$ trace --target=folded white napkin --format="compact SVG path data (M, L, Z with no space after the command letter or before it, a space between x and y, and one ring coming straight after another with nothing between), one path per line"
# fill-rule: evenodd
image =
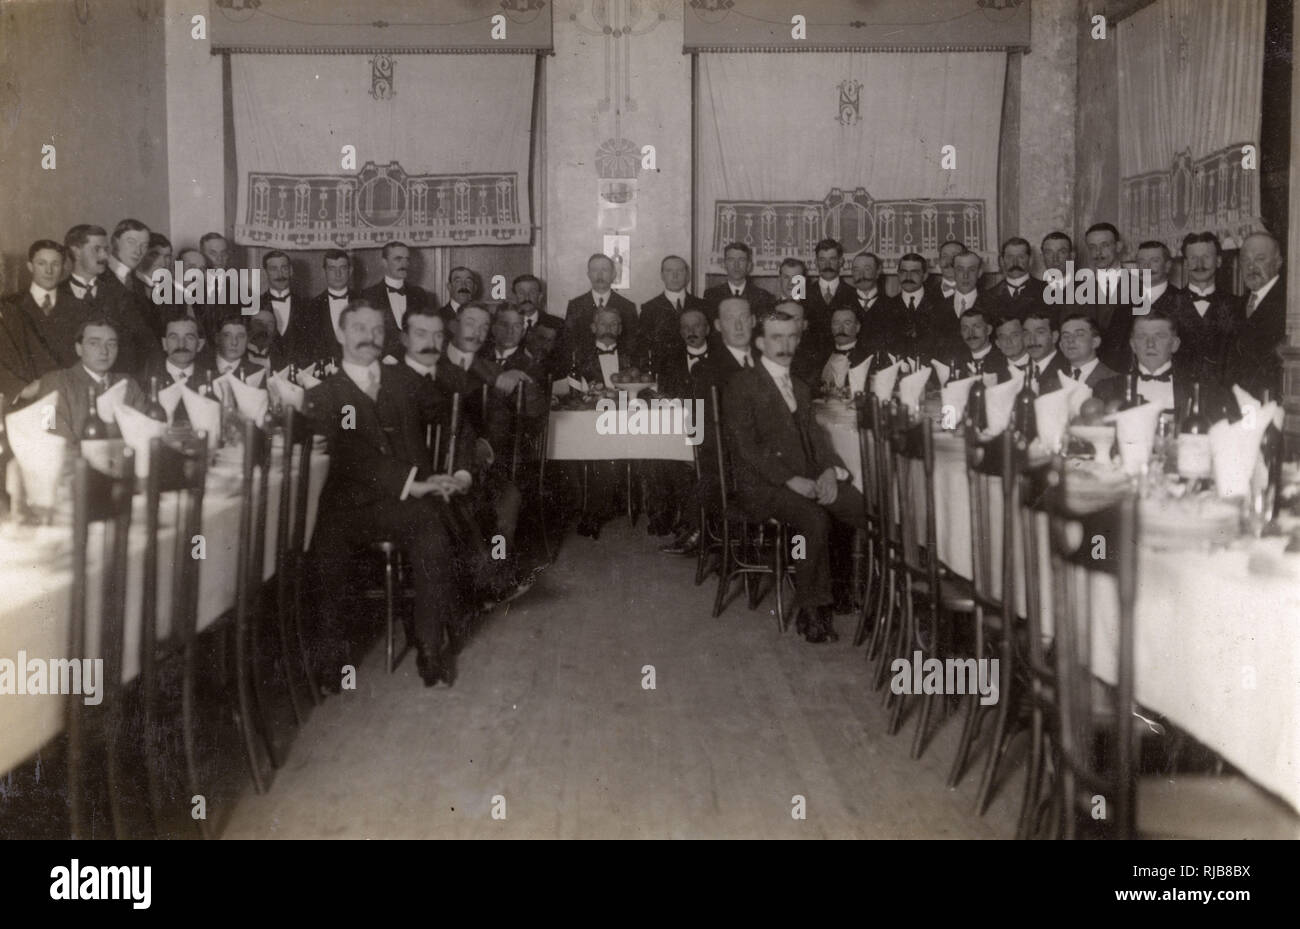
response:
M822 382L836 388L840 387L847 382L849 371L849 361L846 355L833 353L824 365L821 376Z
M270 375L267 386L267 392L282 405L292 406L297 411L303 410L305 393L303 388L289 380L284 371Z
M1022 386L1023 379L1013 378L1005 383L988 386L986 381L985 402L987 424L986 437L998 436L1008 427L1014 407L1015 398Z
M5 417L6 433L21 475L25 496L29 505L51 509L56 505L57 493L67 452L67 440L49 431L54 425L58 399L57 392L53 391L31 404Z
M1153 450L1155 433L1162 407L1157 403L1145 403L1137 407L1114 413L1116 433L1124 469L1130 475L1138 475L1149 460Z
M165 388L159 390L159 402L163 407L167 414L169 423L173 419L176 408L180 401L183 388L182 384L178 382L174 382Z
M115 422L114 405L119 404L125 404L125 398L127 381L124 379L119 381L107 390L101 393L96 399L96 405L99 416L104 422L111 424Z
M931 364L941 385L946 384L949 379L950 370L949 366L934 359Z
M166 425L122 404L118 404L115 408L116 421L124 439L134 452L137 477L143 479L149 474L149 444L154 437L163 435L166 429Z
M1038 440L1048 452L1055 453L1061 450L1070 417L1070 406L1069 399L1070 389L1066 388L1039 395L1035 401L1035 420Z
M850 389L850 393L854 395L865 393L867 389L867 382L871 362L869 358L854 367L849 369L848 376L848 382Z
M310 389L320 384L321 380L306 370L300 370L298 376L298 384L305 389Z
M1234 423L1222 420L1212 426L1209 435L1216 489L1220 497L1228 498L1245 496L1249 493L1251 481L1260 458L1260 445L1264 432L1277 413L1277 404L1270 402L1259 407L1257 414Z
M189 419L194 430L206 432L210 448L215 448L221 437L221 405L215 400L205 397L187 388L183 391L182 398Z
M871 375L871 390L881 403L888 403L892 397L894 386L899 376L901 362L896 361L887 367L881 369Z
M1260 415L1262 403L1252 395L1238 386L1233 384L1232 389L1239 407L1245 419L1252 420ZM1273 419L1275 426L1280 430L1284 427L1285 409L1280 405L1271 403L1276 409ZM1253 409L1253 413L1246 412Z
M1084 403L1093 396L1093 390L1081 380L1076 380L1063 373L1057 372L1061 386L1061 392L1066 394L1068 399L1069 414L1072 418L1078 416Z
M951 423L953 428L963 420L971 389L978 379L974 375L945 383L941 389L941 402L943 410L943 422L946 426Z
M903 377L899 385L900 399L903 404L914 413L919 413L925 386L931 376L932 370L929 366L923 366L916 371Z
M229 375L224 375L218 379L218 383L223 385L223 389L228 390L233 394L237 408L242 416L260 424L265 416L268 404L267 391L239 380Z

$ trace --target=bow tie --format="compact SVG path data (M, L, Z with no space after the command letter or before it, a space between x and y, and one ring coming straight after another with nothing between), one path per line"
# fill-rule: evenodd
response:
M845 355L845 356L849 355L852 349L845 349L835 348L833 351L834 354Z
M596 353L598 355L617 355L618 351L617 347L609 349L605 349L597 348Z
M347 299L348 295L347 292L341 293L336 293L332 290L328 292L330 299Z
M388 293L395 293L401 295L405 295L407 291L404 284L399 287L394 287L391 285L386 285Z
M1149 374L1139 371L1138 376L1140 381L1172 382L1172 369L1160 375Z
M270 293L270 298L272 302L284 302L290 300L290 294L287 292L281 295L277 295L273 292Z

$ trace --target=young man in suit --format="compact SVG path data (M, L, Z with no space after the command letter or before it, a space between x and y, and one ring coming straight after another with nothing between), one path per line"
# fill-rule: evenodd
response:
M552 381L567 375L571 356L561 337L565 331L565 324L562 318L545 311L545 292L541 280L532 274L524 274L515 278L512 284L512 295L523 324L522 346L528 351L541 374Z
M1007 360L1008 376L1013 369L1027 376L1032 359L1025 347L1025 336L1022 322L1018 317L999 318L994 323L994 343Z
M1286 285L1280 274L1283 264L1282 254L1278 241L1267 233L1256 233L1247 237L1240 250L1240 262L1247 293L1241 297L1237 331L1225 359L1224 385L1237 384L1258 398L1265 389L1275 398L1280 398L1282 387L1282 362L1276 351L1286 340Z
M340 249L331 249L324 252L323 263L327 287L308 303L306 317L307 322L300 347L300 364L307 364L337 356L339 352L339 322L346 307L361 295L351 288L352 262L347 252Z
M91 391L99 395L122 380L126 381L124 404L137 410L142 408L145 398L138 384L128 376L112 373L118 349L117 334L112 321L103 316L92 316L83 321L76 334L74 344L77 362L67 368L48 372L42 376L31 394L31 399L38 400L52 391L57 391L54 432L74 443L80 440L85 421L89 413ZM108 434L118 435L114 424Z
M998 383L1010 379L1008 361L1003 354L991 341L996 321L983 309L977 306L963 312L959 324L962 349L953 360L962 361L961 369L957 376L962 377L991 374L997 377Z
M569 301L566 310L565 321L571 347L586 342L595 316L599 309L607 308L613 310L620 318L621 338L626 349L632 349L637 341L638 320L635 304L612 290L612 285L615 279L615 264L607 255L597 253L590 256L587 265L587 275L592 289Z
M1022 322L1026 345L1031 362L1027 375L1030 379L1036 393L1047 393L1059 388L1059 373L1066 370L1066 361L1058 350L1059 330L1055 313L1048 308L1028 312Z
M1151 311L1173 314L1181 292L1168 283L1168 274L1173 262L1170 251L1162 242L1151 240L1140 243L1136 256L1139 274L1150 273L1150 287L1144 293L1143 299L1130 306L1122 306L1115 309L1108 328L1103 330L1103 348L1100 354L1114 370L1127 370L1131 365L1129 339L1134 319Z
M439 499L445 503L469 490L468 474L443 474L432 462L424 438L424 424L417 398L400 384L391 367L380 364L390 310L376 308L364 299L353 302L342 315L342 363L339 371L306 392L305 411L318 433L326 437L330 452L330 469L319 503L319 520L311 544L312 567L320 595L310 649L318 676L330 690L336 689L342 665L352 663L340 605L345 602L349 563L356 547L387 539L402 545L414 571L414 622L418 670L426 686L455 681L450 652L445 645L445 632L458 614L461 594L447 511L435 504Z
M43 238L29 247L27 267L33 279L27 293L12 295L8 301L12 312L25 314L45 350L34 358L37 376L51 370L66 368L75 364L77 356L73 348L81 325L91 314L90 308L67 289L60 289L59 284L64 265L65 250L59 243Z
M698 307L683 310L679 320L679 333L674 347L668 349L660 368L658 396L679 399L685 404L703 403L704 418L696 426L702 429L703 440L698 447L700 474L698 482L693 467L680 462L650 462L662 474L654 496L662 497L668 507L677 506L676 523L669 527L677 534L672 542L659 550L666 554L695 554L701 532L698 509L700 498L712 509L717 509L719 494L710 387L717 383L711 359L724 350L712 336L705 309Z
M1048 270L1055 270L1064 277L1067 269L1067 263L1074 260L1074 248L1072 240L1068 235L1060 231L1054 231L1047 234L1040 243L1040 253L1044 268L1044 281Z
M165 334L161 342L165 356L163 362L153 358L146 366L144 377L144 385L151 390L151 381L156 377L158 389L162 390L178 382L196 392L201 384L214 378L213 372L206 362L197 361L205 345L197 321L180 310L174 312L165 325ZM178 402L171 412L172 422L188 422L188 415L184 402Z
M199 241L199 250L210 268L224 270L230 268L231 252L228 241L220 232L209 232L202 235Z
M983 297L977 289L982 268L982 258L973 252L964 251L953 257L952 271L954 276L954 289L951 295L942 301L942 308L936 317L934 356L943 359L961 352L963 345L967 341L961 327L961 319L967 311L977 307L984 308Z
M713 324L722 339L721 350L712 355L710 363L720 383L725 383L731 374L738 370L753 367L757 362L757 353L753 346L753 334L755 323L755 316L748 301L742 297L725 297L717 309L717 317Z
M642 335L642 344L645 349L653 352L656 367L662 367L660 359L665 358L678 347L681 315L689 310L700 310L707 313L708 304L702 299L687 292L689 281L689 266L685 260L675 255L669 255L662 260L660 272L664 290L641 306L638 322L638 328Z
M278 367L291 363L303 366L313 363L317 358L313 357L319 338L315 330L318 321L307 300L292 290L293 269L289 256L281 250L272 250L263 255L262 264L270 289L260 297L259 312L269 310L274 319L275 327L273 337L272 364Z
M745 299L756 317L771 308L776 303L772 295L749 279L753 264L751 247L741 242L733 242L724 247L724 264L727 280L705 291L704 298L710 307L709 314L711 322L717 320L722 300L731 297L741 297Z
M157 338L162 338L166 320L172 310L170 304L157 305L152 297L155 286L153 274L156 270L165 269L170 276L173 270L173 251L170 239L158 232L151 232L148 241L144 256L133 271L136 281L135 285L147 299L149 314L146 321Z
M403 242L391 241L383 245L382 254L385 271L384 279L363 291L363 297L383 313L386 325L383 357L400 359L402 352L400 336L405 313L417 307L432 304L432 296L421 287L407 282L410 268L410 249Z
M984 302L999 319L1021 318L1030 310L1043 306L1044 282L1032 278L1029 273L1032 257L1031 247L1028 241L1020 237L1012 237L1004 242L1000 251L1000 267L1003 274L1003 280L984 291L981 296Z
M95 282L96 300L90 303L92 310L102 313L115 323L119 341L119 349L115 370L135 376L139 375L148 361L158 356L158 340L147 321L152 311L151 301L132 273L143 257L150 233L148 227L135 219L124 219L117 224L110 238L106 266ZM87 244L93 251L93 243Z
M1119 375L1099 359L1096 353L1101 344L1101 335L1096 323L1086 312L1076 312L1066 316L1061 325L1059 337L1060 352L1067 365L1061 372L1097 391L1102 383Z
M1179 353L1181 363L1188 365L1195 375L1202 381L1221 383L1228 349L1235 337L1240 322L1236 300L1228 294L1217 290L1216 279L1221 263L1221 246L1217 236L1209 231L1185 235L1181 247L1188 286L1177 294L1173 314L1177 323L1182 344Z
M939 273L926 276L924 287L925 291L936 304L950 298L956 289L954 262L956 256L967 250L962 241L949 240L943 243L939 248L937 262Z
M1174 364L1174 358L1180 347L1177 325L1172 315L1162 310L1154 310L1148 314L1136 318L1130 338L1130 345L1138 378L1137 392L1146 402L1159 404L1162 409L1172 411L1180 417L1188 412L1193 396L1194 377ZM1237 405L1231 394L1213 384L1201 383L1201 412L1211 421L1239 416ZM1103 382L1094 392L1104 400L1122 400L1126 394L1128 377L1114 377Z
M450 271L448 278L448 302L439 309L445 325L449 330L459 316L460 308L478 299L481 291L478 274L468 267L458 266Z
M805 558L796 562L796 595L797 627L810 643L838 639L833 629L829 537L832 520L859 529L864 527L861 495L851 484L848 472L813 417L810 390L788 371L800 337L799 325L783 310L784 304L760 320L757 343L763 354L759 365L733 374L724 391L724 424L738 503L753 519L777 518L806 539Z
M943 348L943 326L942 315L947 308L924 291L926 261L920 254L908 253L900 258L898 264L898 278L902 292L877 309L883 310L878 328L888 351L899 357L928 360Z
M805 308L806 330L800 344L815 357L829 351L832 343L830 322L832 311L841 306L852 306L855 300L853 289L842 281L840 276L843 266L843 247L836 239L826 238L815 245L815 258L818 275L817 280L808 282L807 296L803 302Z
M11 403L46 371L55 370L56 363L47 351L27 316L7 303L0 302L0 393L4 396L6 403Z
M266 368L247 359L248 339L248 318L240 314L230 313L221 321L216 338L211 370L214 380L228 374L243 382L265 387Z

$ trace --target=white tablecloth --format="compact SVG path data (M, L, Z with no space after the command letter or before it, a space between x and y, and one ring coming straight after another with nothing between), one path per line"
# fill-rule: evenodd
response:
M584 460L657 459L693 462L692 448L685 435L644 435L602 434L597 431L598 418L602 415L596 411L574 410L557 410L550 414L547 456L548 460Z
M1135 649L1137 702L1158 712L1220 754L1258 784L1276 793L1300 811L1300 570L1295 557L1276 554L1281 542L1253 546L1256 564L1273 564L1277 575L1251 571L1252 548L1206 553L1139 550ZM972 565L968 483L961 441L937 434L935 484L937 539L941 560L956 573L969 579ZM1114 584L1102 577L1094 588L1094 655L1114 655L1118 624ZM856 428L840 418L818 416L835 449L861 487L861 465ZM990 516L995 557L1001 547L1001 490L994 481ZM1114 680L1113 663L1095 667L1100 677ZM1046 545L1040 555L1044 578L1051 577ZM994 563L994 589L1000 589L1000 567ZM1018 590L1017 606L1024 615L1024 589ZM1050 602L1045 602L1045 622L1050 629ZM922 476L918 467L913 480L918 487ZM1050 601L1050 586L1045 584L1044 601ZM1022 548L1017 537L1016 556L1020 562Z
M4 591L0 613L0 657L16 662L21 649L29 659L67 658L72 575L71 530L39 529L38 538L0 536L0 590ZM208 627L234 606L240 503L240 474L220 465L209 470L203 509L203 532L207 556L200 564L197 616L199 630ZM61 731L64 722L63 695L0 694L0 773L20 763ZM128 680L138 675L145 538L143 494L136 494L130 543L123 671ZM163 524L159 539L159 636L169 631L174 521L174 505L165 494L159 515ZM281 460L278 452L273 458L271 479L269 483L265 578L274 575ZM315 523L317 502L328 470L328 457L319 453L312 456L306 531L309 539ZM89 583L92 616L96 612L99 583L98 563L102 534L93 526L90 538L91 569ZM85 648L87 658L98 654L98 642L93 627Z

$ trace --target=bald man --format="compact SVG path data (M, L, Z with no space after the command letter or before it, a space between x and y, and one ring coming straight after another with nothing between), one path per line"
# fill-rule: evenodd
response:
M1280 397L1282 388L1282 363L1276 349L1285 342L1286 292L1281 273L1283 258L1278 241L1267 233L1256 233L1247 237L1242 245L1239 258L1244 282L1249 291L1243 297L1236 336L1229 348L1225 364L1225 385L1237 384L1257 396L1267 388L1275 398Z

